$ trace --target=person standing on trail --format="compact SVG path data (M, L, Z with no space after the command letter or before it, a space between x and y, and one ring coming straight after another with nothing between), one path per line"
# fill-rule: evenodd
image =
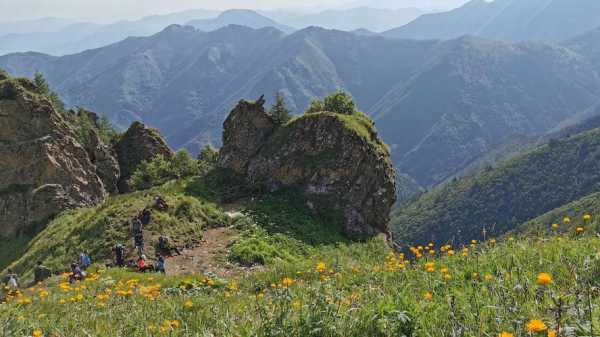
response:
M120 267L124 267L125 265L125 257L126 251L125 247L121 244L117 244L113 249L113 250L115 254L115 262L116 266Z
M144 208L138 217L140 221L144 227L150 224L152 216L151 215L151 210L148 208Z
M159 254L157 254L157 261L155 267L155 271L158 272L165 274L166 273L165 268L165 260L163 256Z
M7 268L7 274L3 280L5 285L8 290L8 294L12 294L16 293L19 289L19 281L18 276L17 274L13 272L13 270L9 268L8 270Z
M139 218L135 218L132 222L132 235L134 236L138 234L143 232L143 224Z
M91 259L89 255L86 251L85 251L81 253L79 259L80 265L83 270L86 270L91 264Z
M42 261L38 261L36 266L34 270L34 283L38 283L43 281L51 276L51 270L47 267L43 265Z
M144 241L143 232L138 232L134 237L134 244L137 250L139 256L144 254Z

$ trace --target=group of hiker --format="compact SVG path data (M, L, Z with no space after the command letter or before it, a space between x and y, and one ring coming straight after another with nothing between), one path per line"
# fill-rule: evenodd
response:
M165 256L171 256L173 252L180 254L179 250L175 246L171 245L169 238L161 235L158 239L158 243L156 253L156 259L154 264L150 263L145 255L144 236L144 228L152 222L152 210L146 206L131 222L131 232L138 257L135 262L131 260L127 261L127 249L124 244L119 243L112 248L112 252L114 255L114 262L117 267L124 267L128 266L136 269L140 272L156 272L165 273ZM84 281L87 275L85 270L92 264L92 260L87 250L80 253L77 262L72 263L70 267L69 282ZM18 275L11 269L7 269L7 274L2 281L9 293L17 292L20 286ZM38 261L34 270L34 281L36 284L48 278L52 275L51 269L45 266L42 261ZM158 196L155 200L153 208L160 211L164 211L168 210L168 205L162 197Z
M145 254L144 235L144 229L152 220L152 210L146 206L132 221L132 235L134 244L138 257L135 265L140 272L146 272L151 271L165 273L165 262L164 255L170 255L174 249L179 255L178 249L170 245L168 237L161 235L158 240L158 245L156 255L156 260L155 264L149 263ZM125 266L125 257L126 253L124 245L120 244L114 247L115 257L116 266ZM162 197L158 196L155 200L153 208L159 211L164 211L168 210L168 205Z
M85 271L92 263L90 255L85 251L79 255L79 261L70 265L69 282L73 283L77 281L83 281L87 275ZM7 295L16 293L21 288L19 277L11 268L7 268L7 274L2 281ZM41 282L52 276L52 270L44 265L42 261L37 261L33 271L34 277L34 283L36 284Z

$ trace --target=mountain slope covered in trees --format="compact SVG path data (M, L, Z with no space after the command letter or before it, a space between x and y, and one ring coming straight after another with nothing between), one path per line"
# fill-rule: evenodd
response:
M453 181L444 186L424 194L397 210L392 217L392 227L395 233L395 241L401 244L423 243L427 241L460 243L473 239L483 239L499 235L516 228L522 223L599 190L600 186L600 128L569 137L553 141L500 164L497 168L488 168L474 175Z

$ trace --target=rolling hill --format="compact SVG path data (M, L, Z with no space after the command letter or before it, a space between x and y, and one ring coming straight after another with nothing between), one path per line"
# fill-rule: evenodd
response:
M556 42L568 39L600 26L600 2L593 0L524 0L520 1L506 0L489 1L485 0L472 0L462 6L451 11L424 15L405 25L385 32L384 36L398 38L433 39L451 39L466 35L475 35L486 38L510 41L537 41Z
M69 105L87 106L108 116L121 128L137 119L160 128L174 148L185 147L195 152L205 143L219 144L222 123L227 113L241 97L258 97L264 93L271 103L275 93L281 91L293 111L302 112L314 98L322 97L340 88L351 92L361 109L373 117L384 140L390 145L394 161L400 172L409 175L421 186L434 186L452 176L490 150L516 136L542 135L585 115L600 103L600 79L593 46L599 41L595 34L584 35L576 42L577 49L549 44L527 43L512 44L468 37L447 41L422 41L391 39L312 27L288 35L273 28L254 29L238 26L228 26L212 32L202 32L191 27L174 25L151 37L131 38L109 46L63 57L55 57L35 53L13 54L0 57L0 66L15 75L31 77L36 70L40 70Z

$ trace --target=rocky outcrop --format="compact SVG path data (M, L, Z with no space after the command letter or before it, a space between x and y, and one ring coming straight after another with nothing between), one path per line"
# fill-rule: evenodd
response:
M35 85L27 80L10 78L4 74L0 74L0 236L11 236L18 233L36 229L36 225L42 225L51 217L68 208L94 205L100 202L106 197L107 193L103 183L96 173L96 166L91 162L87 152L80 144L69 126L48 100L35 93Z
M395 201L395 175L387 148L379 139L370 119L361 113L346 115L328 112L305 114L282 126L277 125L263 107L264 101L260 100L256 102L241 101L230 114L224 123L223 146L220 152L219 165L245 177L249 184L273 191L287 187L297 189L303 193L309 206L317 212L338 213L343 219L344 230L351 235L370 235L380 232L389 233L388 225L390 210Z
M98 133L99 125L99 118L97 114L81 108L77 113L78 119L87 119L92 123L93 127L84 129L86 133L84 137L85 141L82 145L85 149L91 162L96 166L96 173L103 183L106 190L110 193L118 193L117 185L120 174L120 169L119 164L116 158L116 154L111 144L105 144ZM80 133L84 132L82 129Z
M118 188L122 193L131 191L128 181L139 165L144 161L149 161L158 155L162 155L168 158L172 157L173 153L163 138L157 130L150 128L139 122L134 122L126 132L121 137L115 146L115 150L120 168L121 174L118 184Z

